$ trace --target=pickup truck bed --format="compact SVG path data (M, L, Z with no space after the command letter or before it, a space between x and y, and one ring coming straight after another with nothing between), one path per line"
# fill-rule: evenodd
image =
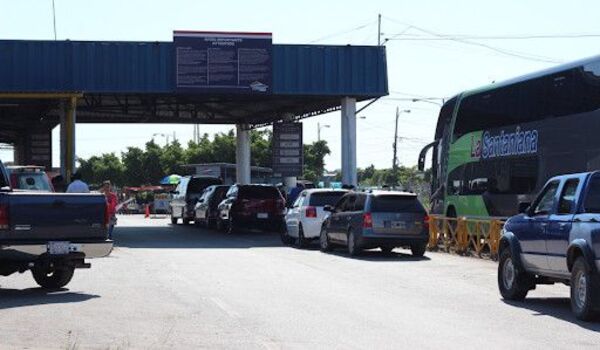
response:
M75 268L89 268L90 264L85 262L85 259L103 257L109 255L114 243L107 239L107 227L106 200L102 194L68 194L33 192L14 192L8 187L6 177L1 175L5 173L0 162L0 236L0 276L7 276L17 272L31 270L37 283L46 288L61 288L70 281Z

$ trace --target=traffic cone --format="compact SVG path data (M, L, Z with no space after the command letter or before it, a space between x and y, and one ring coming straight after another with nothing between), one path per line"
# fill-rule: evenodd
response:
M146 205L145 208L145 218L149 218L150 216L150 209L149 205Z

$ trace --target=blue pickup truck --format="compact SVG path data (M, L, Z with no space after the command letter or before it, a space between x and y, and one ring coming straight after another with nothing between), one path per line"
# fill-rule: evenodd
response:
M600 307L600 171L553 177L549 180L533 203L521 203L520 208L521 214L510 218L505 224L500 242L499 253L498 283L501 295L508 300L523 300L529 291L539 284L563 283L571 287L571 309L578 319L589 320L598 316Z
M88 268L92 266L84 259L108 256L112 250L113 244L107 237L108 214L105 197L100 194L73 194L12 191L6 170L0 161L0 276L7 276L18 272L22 273L31 270L34 279L40 286L50 289L62 288L69 283L76 268Z

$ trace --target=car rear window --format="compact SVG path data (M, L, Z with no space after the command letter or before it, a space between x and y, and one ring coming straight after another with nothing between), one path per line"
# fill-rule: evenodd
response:
M279 191L274 187L266 186L242 186L239 190L239 199L280 199L281 195Z
M214 178L191 178L188 185L187 192L190 193L200 193L209 186L214 185L219 185L222 183L220 179Z
M43 173L38 173L28 174L24 173L22 174L17 174L17 188L20 189L39 191L51 191L50 185L47 176Z
M319 206L319 207L327 205L335 205L339 200L346 192L339 191L331 192L319 192L311 194L309 204L311 206Z
M384 195L380 196L374 196L371 206L371 211L376 212L399 212L419 213L426 211L416 197L411 196L389 195Z

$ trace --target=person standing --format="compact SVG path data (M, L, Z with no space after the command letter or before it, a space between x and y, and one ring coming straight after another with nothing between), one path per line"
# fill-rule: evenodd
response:
M112 192L111 185L111 181L107 180L103 182L103 186L101 192L105 195L107 203L108 209L107 207L107 212L109 220L108 227L108 238L112 240L112 234L117 221L116 216L116 210L118 203L118 199L116 193Z
M81 180L81 175L79 172L75 172L71 177L71 182L67 188L66 193L88 193L90 192L89 187L86 183Z

